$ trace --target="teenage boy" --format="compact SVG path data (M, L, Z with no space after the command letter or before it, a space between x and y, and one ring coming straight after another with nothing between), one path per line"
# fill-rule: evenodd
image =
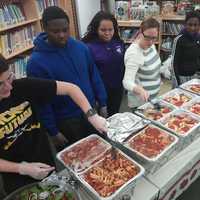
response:
M58 80L73 83L80 87L83 92L92 106L94 107L97 101L100 107L100 114L105 117L106 113L106 92L98 70L91 56L91 54L87 46L81 42L74 39L69 35L69 18L65 12L61 8L54 6L48 8L43 12L42 21L44 32L38 35L34 42L35 47L27 66L27 74L31 77L36 77L54 80ZM68 139L68 143L72 143L92 133L94 133L84 116L80 108L68 97L55 97L52 103L38 109L39 110L39 114L44 125L56 146L64 146Z
M27 78L15 80L12 72L10 72L8 65L4 59L0 57L0 171L4 181L5 189L8 194L13 191L22 186L44 178L54 169L54 164L47 137L42 129L40 122L39 122L33 105L37 105L39 104L45 106L45 103L49 102L57 95L68 95L83 111L86 115L88 120L98 131L102 133L107 131L106 126L106 120L95 113L84 95L76 85L70 83L51 80L45 80L33 78Z

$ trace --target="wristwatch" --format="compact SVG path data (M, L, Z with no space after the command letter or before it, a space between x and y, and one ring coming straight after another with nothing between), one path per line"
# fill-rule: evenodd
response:
M87 118L88 118L95 115L97 113L95 109L91 108L85 113L87 114L85 114Z

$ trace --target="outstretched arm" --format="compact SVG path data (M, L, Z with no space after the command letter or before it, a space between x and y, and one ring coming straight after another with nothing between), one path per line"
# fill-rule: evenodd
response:
M89 103L87 99L79 87L71 83L64 82L60 81L56 81L57 85L57 95L66 95L70 96L75 103L80 107L85 114L91 109L91 105ZM88 121L101 133L103 133L107 132L106 121L105 119L101 117L97 114L91 115L93 116L88 117Z

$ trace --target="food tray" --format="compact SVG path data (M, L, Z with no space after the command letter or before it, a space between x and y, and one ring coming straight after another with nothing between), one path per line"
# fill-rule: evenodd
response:
M125 140L132 134L145 127L150 122L132 113L128 112L123 112L125 113L119 113L115 114L107 119L108 125L108 132L107 134L110 139L114 141L122 143Z
M85 170L111 147L111 145L100 137L100 136L93 134L89 136L80 140L66 148L57 154L57 159L64 164L64 166L75 173L80 173ZM68 159L69 161L66 160Z
M107 152L103 158L96 163L81 174L78 175L78 178L84 188L95 198L92 199L104 200L122 199L121 198L121 196L126 189L126 192L128 188L133 188L135 184L137 179L141 177L144 173L144 168L121 151L116 149L117 153L117 159L113 161L111 157L111 153ZM108 181L109 181L109 177L110 178L116 177L113 179L117 181L117 178L120 178L120 172L121 174L121 178L123 177L124 178L127 174L127 180L126 182L122 184L123 183L118 182L119 185L114 188L115 191L113 192L109 190L110 194L106 195L102 195L97 192L87 181L84 177L85 176L89 175L90 172L97 174L97 176L102 176L105 174L100 170L105 170L106 173L106 165L110 170L107 176L108 179L103 179L103 176L102 179ZM130 172L132 171L126 171L127 169L131 170L131 168L128 168L128 164L134 165L137 169L138 171L136 175L132 177L130 177ZM121 168L117 170L115 167L115 164L118 164L119 167L119 162L122 167ZM123 164L122 165L123 159L125 159L127 163ZM116 172L112 174L116 176L111 177L111 172ZM115 168L116 169L114 170L110 169L111 167ZM94 184L94 178L93 179L91 183ZM105 167L102 169L102 168L103 163ZM105 190L106 186L103 186L104 190ZM118 159L120 159L120 162L119 161L117 162ZM99 174L98 172L97 170L99 170ZM95 177L93 173L93 177Z
M193 79L189 81L179 86L179 87L195 94L200 95L200 79ZM196 88L196 92L195 90Z
M154 107L151 102L146 103L138 108L139 109L135 111L136 114L151 121L156 122L163 118L165 115L173 111L175 108L174 106L166 102L159 99L155 99L151 101L154 103L158 103L161 107L162 108L158 110L154 109Z
M199 117L200 117L200 98L198 97L194 99L183 106L182 108L190 112L191 112Z
M152 125L149 125L144 129L137 134L132 137L126 142L125 146L131 151L137 154L143 158L150 162L154 162L161 158L168 150L178 142L178 137L156 126L151 124ZM157 137L157 141L156 143L155 138L153 138L149 135L152 134L153 132L154 131L155 136L159 136L163 139L165 136L165 143L167 139L168 144L165 144L165 148L164 146L161 146L162 150L161 148L160 151L154 148L155 154L152 151L153 150L152 148L156 146L157 144L157 148L161 143L161 139L160 142ZM131 147L131 142L138 140L137 141L140 139L140 148L142 145L143 149L138 150ZM141 141L141 137L143 137L143 140L145 135L148 135L147 143L148 142L149 142L151 146L151 150L150 152L150 147L148 150L146 143L143 143L143 141ZM146 151L146 152L146 156L145 153L140 152L140 150ZM153 156L148 156L147 153L151 153L152 155ZM145 131L149 131L148 133ZM148 151L149 149L149 152L147 152ZM158 151L160 152L155 152ZM158 131L160 132L157 132ZM160 135L161 134L163 135Z
M175 88L177 89L172 90L161 96L159 97L162 99L168 103L169 103L178 108L182 107L186 103L190 101L194 98L197 97L197 96L186 91L181 89ZM184 101L182 96L182 100L178 100L180 97L180 95L184 95L184 99L186 97L187 100ZM174 102L171 101L173 100ZM175 102L176 100L176 104Z
M169 114L161 120L160 121L160 125L161 125L168 130L181 137L186 137L191 134L195 132L199 127L200 121L199 117L198 117L195 115L194 115L190 112L180 109L176 110L175 110ZM173 130L173 129L168 127L166 124L170 122L170 120L172 117L181 116L185 115L191 119L195 121L196 121L195 125L192 127L187 131L186 131L187 129L186 128L182 129L186 132L184 133L180 133L180 131ZM176 124L180 124L180 122L178 121L176 122L174 123ZM192 123L191 121L190 124Z

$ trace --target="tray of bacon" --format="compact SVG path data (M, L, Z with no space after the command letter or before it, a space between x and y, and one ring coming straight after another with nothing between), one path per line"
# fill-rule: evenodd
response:
M197 97L197 96L186 91L181 89L177 89L177 88L175 89L170 91L160 97L160 98L169 103L175 106L181 108L179 107L185 106L183 105L190 101L194 98Z
M80 173L85 170L103 154L109 149L110 149L110 144L97 135L93 134L81 140L80 140L66 148L57 154L57 159L63 163L68 169L76 173Z
M154 125L150 124L145 128L137 134L132 137L126 142L125 146L130 150L137 154L148 161L153 162L157 161L160 158L173 146L178 142L178 137Z
M112 158L112 153L108 150L101 159L85 171L78 175L79 179L83 186L93 197L93 199L104 200L122 199L124 194L130 194L130 190L133 189L137 179L144 174L144 168L125 154L121 150L117 150L115 159Z
M195 115L187 111L183 110L179 109L181 110L176 110L171 113L160 121L161 125L178 136L183 137L185 137L189 135L192 135L198 132L200 119Z
M152 103L148 102L141 106L137 109L136 109L135 113L149 120L156 122L161 119L167 114L173 111L175 108L174 106L163 101L158 99L154 99L153 102L154 103L158 103L160 107L159 108L155 108L155 107Z
M200 79L193 79L189 81L181 85L180 84L180 88L184 89L190 92L194 93L198 95L200 95Z

